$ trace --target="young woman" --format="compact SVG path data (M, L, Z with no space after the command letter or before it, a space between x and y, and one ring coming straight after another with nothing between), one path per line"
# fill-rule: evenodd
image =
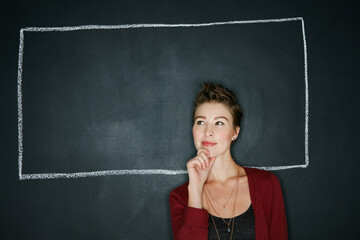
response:
M193 117L193 133L194 143L197 150L197 155L188 161L187 166L189 181L172 191L169 197L172 226L174 239L194 239L198 240L205 239L235 239L280 240L287 239L287 225L283 199L280 184L275 175L270 172L251 168L241 167L232 158L230 149L233 141L238 137L242 113L233 93L220 85L205 82L196 99Z

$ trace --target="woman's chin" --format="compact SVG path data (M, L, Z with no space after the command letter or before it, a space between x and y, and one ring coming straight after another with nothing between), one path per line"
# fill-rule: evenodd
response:
M219 156L218 155L217 153L210 153L209 157L211 158L215 158Z

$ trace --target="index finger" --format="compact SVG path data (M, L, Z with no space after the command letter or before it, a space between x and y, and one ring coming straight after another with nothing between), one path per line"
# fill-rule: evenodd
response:
M210 151L208 149L204 148L200 148L199 150L198 148L197 155L198 155L203 152L207 155L211 154L210 153Z

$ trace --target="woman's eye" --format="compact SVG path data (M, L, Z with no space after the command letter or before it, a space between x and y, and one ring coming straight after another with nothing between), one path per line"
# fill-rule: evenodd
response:
M224 125L224 123L219 121L215 123L217 124L215 125Z
M204 125L204 122L202 121L197 121L197 123L196 121L197 125Z

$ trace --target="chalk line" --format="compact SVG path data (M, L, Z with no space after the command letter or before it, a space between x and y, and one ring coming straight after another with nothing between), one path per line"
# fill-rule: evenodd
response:
M309 142L308 138L309 110L308 74L307 49L305 33L305 25L302 17L295 17L293 18L266 19L260 20L253 20L235 21L219 22L190 24L135 24L113 25L87 25L77 26L55 27L28 27L20 29L20 40L19 47L18 70L17 87L18 117L18 174L20 180L33 179L71 178L117 175L133 175L156 174L171 175L186 174L187 170L175 170L153 169L146 170L142 169L134 170L113 170L88 172L66 173L53 173L31 174L22 174L23 146L23 124L22 101L22 84L24 44L24 32L41 32L62 31L95 30L110 30L136 28L163 28L186 27L203 27L227 25L240 24L273 23L296 21L301 21L302 25L302 30L304 50L305 93L305 165L274 166L266 167L253 167L266 170L281 170L297 168L305 168L309 166Z
M93 177L100 176L123 175L174 175L185 174L188 172L185 170L176 170L154 169L136 169L134 170L114 170L100 171L86 172L64 173L53 173L31 174L22 174L21 179L21 180L34 179L44 179L65 178L72 178Z
M205 23L191 24L134 24L112 25L88 25L76 26L54 27L27 27L22 29L25 31L43 32L56 31L67 31L90 30L114 30L118 29L141 28L162 28L195 27L204 27L225 25L242 24L266 23L286 22L291 21L299 21L299 20L303 21L303 17L296 17L292 18L269 19L257 20L232 21L220 22Z
M276 166L262 167L246 166L250 168L255 168L265 170L271 171L284 170L298 168L307 168L308 166L307 164L303 164L301 165L297 165L281 166Z
M18 118L18 171L19 179L21 179L22 175L22 168L23 148L23 124L22 103L22 75L23 69L22 71L23 58L24 38L24 33L22 28L20 31L19 53L18 58L18 71L17 86Z
M306 167L309 166L309 141L308 137L309 131L308 127L309 123L309 100L308 81L308 69L307 52L307 48L305 30L304 20L302 19L301 18L302 26L303 41L304 49L304 63L305 91L305 163Z
M64 173L53 173L31 174L22 174L19 180L40 179L46 179L67 178L73 178L94 177L101 176L124 175L176 175L187 174L187 170L177 170L155 169L135 169L133 170L114 170L100 171L86 172ZM252 168L256 168L266 170L281 170L295 168L306 168L306 165L293 165L291 166L284 166L262 167L249 167Z

